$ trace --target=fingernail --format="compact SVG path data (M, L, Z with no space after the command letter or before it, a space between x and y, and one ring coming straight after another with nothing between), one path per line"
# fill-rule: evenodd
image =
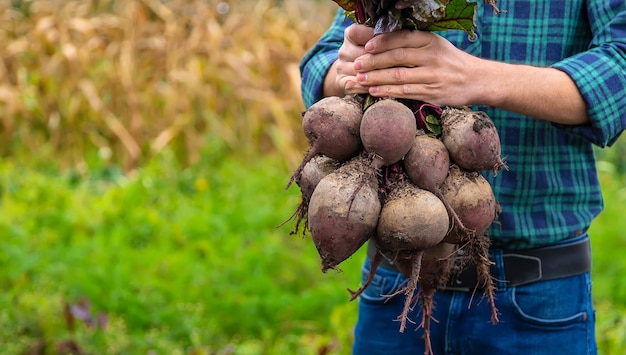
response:
M373 86L369 88L369 92L373 94L378 92L379 90L380 89L376 86Z
M364 47L365 51L369 52L373 50L374 48L374 44L370 42L367 42Z
M360 60L359 60L355 62L354 65L355 70L357 70L357 71L362 69L363 67L362 61Z
M345 85L345 89L348 90L352 90L355 86L357 84L352 81L347 81Z
M363 73L357 73L356 77L357 81L362 82L367 80L367 74Z

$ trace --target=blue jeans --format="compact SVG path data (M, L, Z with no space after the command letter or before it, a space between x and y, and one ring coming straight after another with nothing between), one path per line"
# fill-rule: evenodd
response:
M499 323L490 323L491 309L488 301L481 292L447 291L436 291L434 298L434 307L431 325L431 342L434 355L468 354L489 355L523 354L527 355L546 354L588 355L597 353L595 337L595 312L592 305L590 273L507 288L505 282L496 282L495 302L499 312ZM387 298L401 287L406 278L397 272L379 266L373 281L360 297L353 355L380 355L424 354L423 330L419 326L421 319L421 305L417 305L409 315L409 321L403 334L399 332L400 324L397 320L402 311L404 303L404 293ZM496 263L495 280L505 280L500 253L496 252L492 257ZM363 278L367 278L371 262L367 259L363 268Z

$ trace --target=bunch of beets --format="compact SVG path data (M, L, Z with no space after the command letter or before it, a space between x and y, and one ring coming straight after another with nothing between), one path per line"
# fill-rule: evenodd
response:
M294 215L296 222L292 234L309 231L321 259L322 272L336 268L369 241L377 247L368 279L357 291L351 291L353 301L367 288L383 258L393 263L409 279L396 294L404 293L407 297L400 317L400 332L404 331L409 313L417 303L421 303L426 353L430 353L429 329L435 291L442 288L461 269L471 262L476 269L480 286L491 305L491 321L497 323L498 317L494 299L494 284L489 269L492 262L488 256L489 240L486 231L500 213L500 207L487 180L481 175L481 171L493 171L494 175L506 166L501 157L500 140L494 124L486 113L463 107L442 107L424 102L387 97L378 98L362 94L323 98L303 113L302 127L310 146L299 167L293 172L287 188L294 182L300 187L302 199ZM380 2L352 1L355 5L393 15L398 20L398 12L381 10ZM415 1L389 1L389 5L410 15ZM381 22L376 12L361 11L359 22L374 24Z

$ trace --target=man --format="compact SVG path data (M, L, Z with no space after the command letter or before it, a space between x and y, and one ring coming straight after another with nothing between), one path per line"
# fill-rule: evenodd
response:
M307 107L324 96L367 93L377 97L389 96L423 101L442 106L467 106L486 112L493 120L498 130L508 170L497 174L485 173L503 211L488 232L492 242L491 256L495 263L496 299L500 322L491 324L489 302L481 299L472 280L458 280L458 284L436 293L431 334L433 354L593 354L597 352L594 332L595 318L591 296L589 226L602 209L603 203L595 165L593 146L612 146L626 126L626 2L622 0L501 0L498 5L508 12L498 14L480 2L476 14L477 33L473 40L463 31L440 32L402 31L373 36L373 28L354 24L339 11L331 27L301 62L302 94ZM419 306L409 316L418 323L401 333L396 318L402 312L403 294L389 298L405 279L390 263L377 269L377 277L361 296L353 352L357 354L418 354L424 351L423 331L419 326ZM371 265L367 259L363 271L366 276Z

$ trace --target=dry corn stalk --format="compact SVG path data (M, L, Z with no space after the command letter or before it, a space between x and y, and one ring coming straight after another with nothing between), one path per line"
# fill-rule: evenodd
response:
M19 9L0 1L0 87L0 133L5 142L11 141L16 144L3 144L1 154L11 154L16 149L35 149L44 145L51 145L56 155L68 165L83 163L85 150L98 149L112 152L111 159L130 169L165 148L173 148L190 163L197 161L208 139L223 139L226 146L249 152L278 150L293 163L298 160L302 149L298 117L304 108L300 98L298 63L304 53L321 35L335 10L331 3L312 11L304 8L312 2L298 1L278 6L269 1L242 1L225 8L217 2L176 0L164 2L150 0L68 1L39 0L35 2L20 2ZM318 19L325 9L328 19L325 24ZM317 17L306 20L309 13L315 13Z

